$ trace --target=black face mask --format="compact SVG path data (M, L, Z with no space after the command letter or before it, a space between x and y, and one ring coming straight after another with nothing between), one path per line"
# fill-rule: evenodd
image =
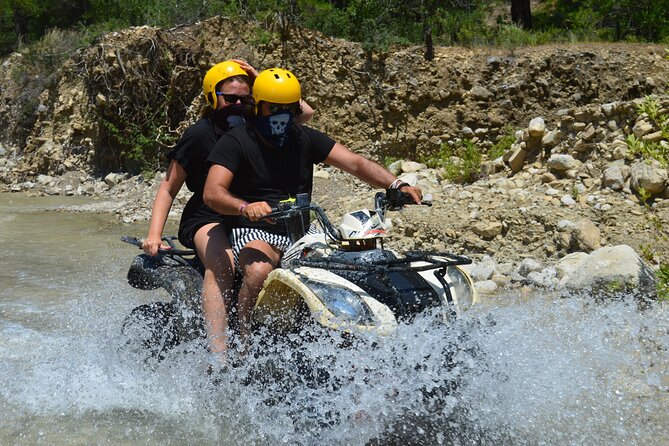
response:
M282 112L268 116L260 116L256 117L255 124L258 133L269 143L276 148L282 148L288 140L289 130L292 126L293 118L293 114L282 110Z
M211 117L212 122L219 128L224 131L228 130L239 125L243 125L245 122L244 113L245 115L245 108L241 105L233 105L213 111Z

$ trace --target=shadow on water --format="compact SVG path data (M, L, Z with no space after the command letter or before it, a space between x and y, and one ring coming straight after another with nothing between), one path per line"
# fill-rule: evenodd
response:
M343 349L340 335L308 327L302 335L271 340L258 336L251 354L211 377L205 372L210 360L201 346L193 344L176 347L162 362L144 363L142 353L128 348L119 328L133 307L159 299L160 293L135 291L125 283L126 269L137 252L117 240L126 233L144 234L144 226L119 226L105 216L44 212L41 206L14 208L1 198L0 239L10 249L0 260L4 289L0 293L0 444L252 444L493 445L630 444L659 445L668 444L669 318L666 305L655 304L641 312L631 299L594 304L586 295L560 299L541 295L524 300L511 293L498 299L499 305L476 308L450 327L427 315L399 328L391 338L350 341Z

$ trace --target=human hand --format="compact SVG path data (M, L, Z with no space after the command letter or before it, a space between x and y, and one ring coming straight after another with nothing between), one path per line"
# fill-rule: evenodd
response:
M252 81L259 75L258 71L248 63L246 61L239 59L230 59L233 61L239 64L242 69L246 72Z
M421 204L423 196L422 191L419 187L412 186L408 185L405 185L401 187L400 186L400 190L405 193L408 193L412 198L416 204Z
M241 211L241 215L249 220L254 222L258 221L263 220L266 215L272 213L272 208L268 203L263 201L264 202L258 202L250 203L244 206Z
M157 255L157 254L160 249L167 250L172 249L168 246L162 244L161 236L150 236L142 242L142 248L144 252L148 255L153 256Z

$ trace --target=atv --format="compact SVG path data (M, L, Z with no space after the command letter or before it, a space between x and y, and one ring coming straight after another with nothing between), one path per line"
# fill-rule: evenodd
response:
M443 252L411 251L400 254L385 248L384 241L392 227L391 219L386 218L387 211L396 211L413 202L410 196L394 188L375 194L373 210L363 209L345 214L338 228L332 224L321 207L311 202L307 194L299 194L293 199L278 204L267 218L286 225L291 244L284 254L280 266L269 274L257 299L253 314L254 331L262 329L278 334L299 332L307 323L314 323L348 336L366 333L387 336L393 333L399 322L410 322L415 316L428 310L437 310L445 323L457 317L475 302L476 296L471 278L462 266L472 262L466 257ZM193 251L178 248L173 237L165 237L165 241L172 249L161 250L157 256L139 255L132 262L127 276L130 286L145 290L162 288L168 292L172 302L157 302L136 307L123 325L124 334L136 333L152 356L162 358L165 352L176 345L205 337L200 301L204 269ZM122 237L124 241L141 247L141 241L132 237ZM421 204L432 205L429 200Z

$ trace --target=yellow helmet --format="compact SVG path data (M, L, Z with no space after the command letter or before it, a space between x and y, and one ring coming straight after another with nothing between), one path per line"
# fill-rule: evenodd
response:
M215 89L220 82L231 77L240 75L243 76L248 76L248 75L237 62L229 60L217 64L208 70L203 80L203 93L209 105L215 110L217 107L217 97Z
M299 102L301 98L301 88L298 80L290 71L279 68L271 68L261 72L256 78L254 82L252 92L256 107L262 101L270 102L280 104L289 104Z

